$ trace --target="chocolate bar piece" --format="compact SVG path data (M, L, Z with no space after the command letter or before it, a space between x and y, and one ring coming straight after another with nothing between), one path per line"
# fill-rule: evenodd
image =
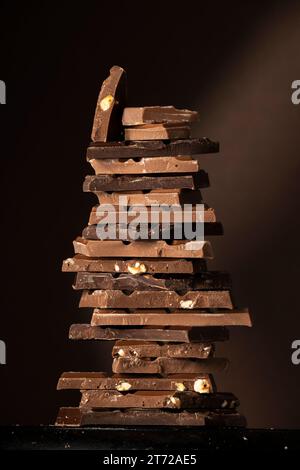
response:
M194 273L206 270L206 262L202 259L186 260L188 259L153 259L149 258L145 259L105 258L93 258L78 254L72 258L68 258L62 262L62 272L83 272L120 273L129 273L134 275L148 273L154 274L163 273Z
M185 175L159 176L149 176L127 175L122 175L118 176L112 175L90 175L86 176L83 186L83 192L106 191L124 191L162 189L195 189L209 186L208 175L202 170L201 170L194 175Z
M181 295L174 291L134 291L129 293L118 290L86 290L82 292L79 307L97 307L101 309L111 308L122 309L122 308L129 309L135 308L150 309L168 308L173 309L193 309L202 308L209 309L216 308L233 309L230 292L225 290L221 291L190 291L185 294ZM134 321L132 315L130 321ZM142 317L147 321L145 315Z
M219 142L214 142L207 138L197 138L195 139L187 139L168 142L154 140L144 141L140 141L93 143L87 148L87 160L103 158L118 158L116 159L125 158L159 157L166 156L175 156L177 155L186 156L215 153L219 151Z
M99 308L94 310L92 318L91 325L96 326L172 326L196 326L200 327L211 326L239 326L252 327L249 314L247 310L243 311L230 311L230 314L226 311L208 312L200 310L193 311L193 313L188 313L184 311L178 312L167 313L167 310L157 310L155 314L146 310L144 314L142 310L135 310L129 313L123 313L116 311L104 310Z
M145 206L162 205L166 205L170 206L174 205L191 204L198 204L202 203L202 199L201 192L197 190L179 190L173 189L168 192L162 190L158 191L157 190L133 192L127 191L126 194L117 192L108 193L103 191L92 191L97 197L100 204L106 204L119 205L121 200L119 196L125 197L129 206L141 205Z
M208 373L213 373L223 371L228 367L229 363L228 359L222 358L194 359L182 359L176 358L160 357L153 359L129 358L122 357L113 359L112 369L114 373L127 374L154 374L165 375L169 374Z
M159 224L160 223L148 224L134 224L134 227L130 224L118 224L114 222L115 216L112 220L112 225L104 222L96 225L89 225L83 229L82 238L90 240L104 240L108 239L113 240L125 240L129 241L142 240L190 240L196 237L196 234L204 233L205 236L223 235L223 228L221 222L207 223L202 227L203 222L191 223L187 222L171 224L167 223Z
M162 344L155 342L123 341L118 340L114 345L112 351L112 357L143 358L172 357L175 358L194 358L205 359L212 355L214 351L213 345L208 343L190 343L174 344L172 343Z
M137 257L152 258L156 257L169 258L197 258L212 259L213 256L210 242L190 241L175 240L171 242L160 240L153 241L149 240L140 240L129 242L125 242L121 240L87 240L79 237L73 242L75 254L93 257Z
M190 328L181 327L180 329L168 328L148 328L144 327L140 328L103 328L86 324L74 324L70 326L69 335L69 339L76 340L119 340L132 340L151 341L188 343L194 341L211 343L209 342L221 341L225 341L229 339L229 333L227 329L223 327L212 327Z
M189 139L191 136L191 130L189 125L184 125L180 123L173 123L171 124L147 124L125 128L125 141L131 141L168 140L181 139Z
M126 75L124 70L118 66L113 66L110 70L110 75L102 84L96 107L91 137L92 141L99 141L103 142L110 141L118 141L122 139L123 135L123 130L121 121L126 98Z
M124 393L113 390L108 391L98 390L87 390L82 392L82 396L80 404L80 408L84 409L113 408L150 408L159 409L201 409L210 410L235 409L238 405L238 400L233 394L229 393L205 394L199 394L195 392L189 391L180 392L176 391L137 391L128 393Z
M192 210L177 205L176 207L166 206L149 207L142 205L128 206L128 211L125 205L124 209L118 205L114 205L113 208L116 215L116 223L122 223L125 219L128 223L132 222L138 215L148 218L145 220L150 220L150 216L158 223L168 223L173 224L178 221L177 209L183 211L184 208L186 220L190 222L200 222L202 216L205 223L212 223L216 222L216 217L214 209L204 206L204 210L200 212L196 206L192 206ZM97 205L92 208L89 220L89 225L99 224L107 215L108 207L104 205Z
M89 162L93 168L96 174L139 174L184 173L190 173L200 171L200 166L198 160L187 156L169 156L171 157L141 158L136 160L130 159L91 159Z
M77 273L75 282L74 289L98 289L102 290L106 289L110 290L143 291L143 290L150 291L172 291L181 292L193 290L225 290L231 288L230 278L227 272L207 271L190 276L181 276L153 275L155 276L147 275L123 274L118 275L109 273L93 273L81 272Z
M177 109L173 106L150 106L146 107L128 107L124 108L122 119L123 126L130 126L146 124L169 123L188 123L196 121L198 118L198 114L196 111L192 111L185 109Z
M103 410L101 411L83 410L73 407L65 407L60 409L55 425L60 426L78 427L81 426L173 426L211 426L246 427L246 422L245 417L236 412L222 411L223 412L201 411L182 411L149 409L139 410L130 409L116 410Z
M99 372L64 372L58 381L57 390L68 389L91 390L116 390L124 392L139 390L163 390L194 391L198 393L209 393L216 392L215 382L210 374L173 374L163 378L156 375L138 376L122 374L115 374L111 377L108 377L107 374Z

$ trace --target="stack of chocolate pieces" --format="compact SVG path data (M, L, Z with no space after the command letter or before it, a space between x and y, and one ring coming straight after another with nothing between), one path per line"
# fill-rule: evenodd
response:
M190 204L190 225L198 224L196 204L204 204L202 215L205 235L216 235L222 233L222 227L216 220L215 211L203 203L200 189L208 185L208 178L200 163L202 154L212 154L218 151L218 144L206 138L191 138L191 125L198 117L196 112L176 109L172 106L126 107L126 79L124 69L114 66L102 85L96 109L91 143L87 151L87 158L96 173L84 180L84 191L95 193L99 204L92 208L88 225L74 242L75 256L64 261L63 271L76 273L74 289L82 291L80 306L93 308L90 324L75 324L71 326L69 337L74 340L112 340L112 376L102 372L66 372L59 378L58 389L78 389L83 394L78 408L61 408L55 424L62 426L105 425L156 425L197 426L208 425L245 426L245 419L237 412L238 400L232 393L218 393L212 374L226 369L228 359L215 357L215 342L228 340L228 326L251 326L248 310L235 310L232 302L230 278L226 272L207 271L207 261L213 257L210 242L175 237L175 230L180 224L172 211L169 226L163 223L168 206ZM157 224L145 222L137 224L147 235L149 239L136 239L136 232L127 230L136 217L137 212L154 217ZM114 223L106 218L114 213Z

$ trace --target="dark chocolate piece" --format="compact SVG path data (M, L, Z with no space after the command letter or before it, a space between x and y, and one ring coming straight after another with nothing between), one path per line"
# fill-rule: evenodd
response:
M125 129L125 141L131 141L168 140L181 139L190 139L191 135L191 129L189 125L180 124L174 123L170 124L166 123L167 124L145 124L137 126L132 126Z
M244 417L238 413L225 411L219 412L204 411L200 412L196 411L182 411L178 412L163 410L150 409L138 410L131 409L94 411L89 410L85 411L78 408L70 407L60 408L55 425L60 426L133 426L210 426L246 427L246 421Z
M74 324L70 326L69 334L69 338L73 340L119 340L134 340L168 342L183 342L188 343L192 341L205 342L225 341L229 339L229 333L227 328L222 327L178 328L149 328L145 327L137 328L103 328L86 324Z
M111 377L108 377L107 374L99 372L64 372L60 378L57 387L58 390L66 389L95 390L99 389L104 390L116 390L124 392L139 390L163 390L194 391L198 393L209 393L216 392L215 382L210 374L172 374L162 378L155 375L140 376L121 374L115 374Z
M205 260L201 259L187 260L189 259L172 259L142 258L138 259L136 258L130 259L122 258L93 258L78 254L72 258L68 258L62 262L62 271L67 272L78 272L82 271L87 272L98 272L105 273L109 272L116 273L128 273L136 275L146 273L156 274L161 273L184 273L194 273L206 270L206 264Z
M123 112L122 121L124 126L140 125L144 124L167 123L188 123L196 121L198 118L198 112L185 109L177 109L173 106L149 106L147 107L126 107Z
M124 70L118 66L113 66L110 70L110 75L102 84L96 107L91 137L92 141L99 141L103 142L110 141L118 141L123 138L122 116L126 98L126 75Z
M153 358L162 357L185 358L191 358L206 359L213 354L214 348L212 344L206 343L173 343L161 344L156 342L136 341L119 341L114 344L112 351L112 356L115 358L121 357L134 358Z
M219 152L219 142L214 142L207 138L197 138L195 139L187 139L168 142L152 140L148 141L142 141L95 143L91 143L87 150L87 160L103 158L131 158L171 156L175 156L179 155L184 156L207 154Z
M180 392L176 391L137 391L128 393L124 393L113 390L108 391L98 390L87 390L82 392L82 396L80 404L80 409L117 408L132 408L165 409L193 409L218 410L228 409L233 410L239 405L237 398L232 393L200 394L195 392L189 391Z
M190 291L182 295L174 291L134 291L129 293L118 290L94 290L88 291L86 290L82 292L79 307L97 307L101 309L119 309L126 308L156 309L164 308L177 309L187 309L187 310L200 308L209 309L220 308L229 309L233 309L230 292L226 290L220 291ZM146 314L143 317L144 321L147 321Z
M75 282L74 289L85 289L90 290L95 289L122 290L131 291L135 290L158 291L170 290L181 292L196 290L226 290L230 288L231 284L229 274L225 272L207 271L206 272L198 273L193 276L159 275L160 274L150 275L146 274L142 275L125 274L97 273L81 272L77 273Z
M228 367L229 363L228 359L222 358L194 359L180 359L176 358L160 357L153 359L129 358L122 357L118 357L113 360L112 369L114 373L124 374L160 374L158 375L197 373L213 373L223 371Z
M169 176L168 174L161 176L119 175L120 176L110 175L90 175L86 176L83 186L83 192L112 191L129 191L138 190L181 189L195 189L209 186L208 174L201 169L199 172L191 175L179 174Z

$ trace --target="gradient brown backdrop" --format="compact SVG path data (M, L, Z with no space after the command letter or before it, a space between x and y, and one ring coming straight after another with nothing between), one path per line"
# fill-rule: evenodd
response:
M237 393L250 427L300 427L299 387L300 383L300 368L291 364L291 342L300 338L299 281L300 106L291 104L291 82L300 78L300 2L285 1L245 2L185 2L179 8L172 2L112 2L107 6L99 2L68 6L15 6L3 1L0 8L1 25L0 34L1 51L0 78L7 82L7 105L0 107L1 165L1 305L0 338L7 342L7 366L0 366L1 402L0 423L52 423L59 405L78 398L55 390L58 375L65 370L110 369L110 344L74 343L67 340L69 324L88 319L88 313L77 309L78 295L71 290L72 275L60 274L61 259L72 255L72 240L87 222L89 211L95 200L80 191L83 178L90 170L85 158L99 86L113 63L128 69L130 105L165 104L200 109L199 133L221 141L221 155L203 158L203 167L210 173L211 187L204 192L206 201L214 207L225 228L225 236L214 240L216 258L211 267L230 270L233 278L236 304L251 307L254 328L233 330L230 342L218 349L232 360L230 371L218 379L219 388Z

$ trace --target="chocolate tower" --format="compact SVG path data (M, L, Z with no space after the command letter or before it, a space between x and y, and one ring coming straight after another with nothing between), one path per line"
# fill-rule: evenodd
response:
M179 221L171 205L182 208L189 203L188 218L189 228L195 230L201 222L206 236L222 234L222 225L216 221L215 211L203 203L200 189L208 186L208 176L202 169L202 155L218 152L218 144L206 138L192 139L190 135L191 125L198 117L196 112L167 106L132 108L126 106L126 78L123 68L114 66L102 85L97 105L92 133L92 141L87 151L87 158L96 174L85 178L83 189L96 195L99 203L91 211L88 225L74 242L75 257L63 261L63 271L76 273L74 288L82 291L80 306L94 308L90 324L71 325L69 337L75 340L87 339L112 341L113 375L97 372L66 372L59 378L58 389L78 389L83 394L78 408L61 408L55 424L61 426L108 425L156 425L197 426L208 425L245 426L245 419L237 412L238 400L232 393L218 393L212 375L228 366L227 359L215 357L215 342L228 340L228 326L251 326L248 310L234 310L230 290L230 278L226 272L208 271L206 261L212 258L212 248L208 241L188 239L184 231L178 240L178 229L183 228L183 220ZM137 213L143 216L133 231L127 230L136 220ZM204 204L200 220L197 213L198 204ZM145 234L136 240L136 232ZM170 224L164 224L167 213Z

